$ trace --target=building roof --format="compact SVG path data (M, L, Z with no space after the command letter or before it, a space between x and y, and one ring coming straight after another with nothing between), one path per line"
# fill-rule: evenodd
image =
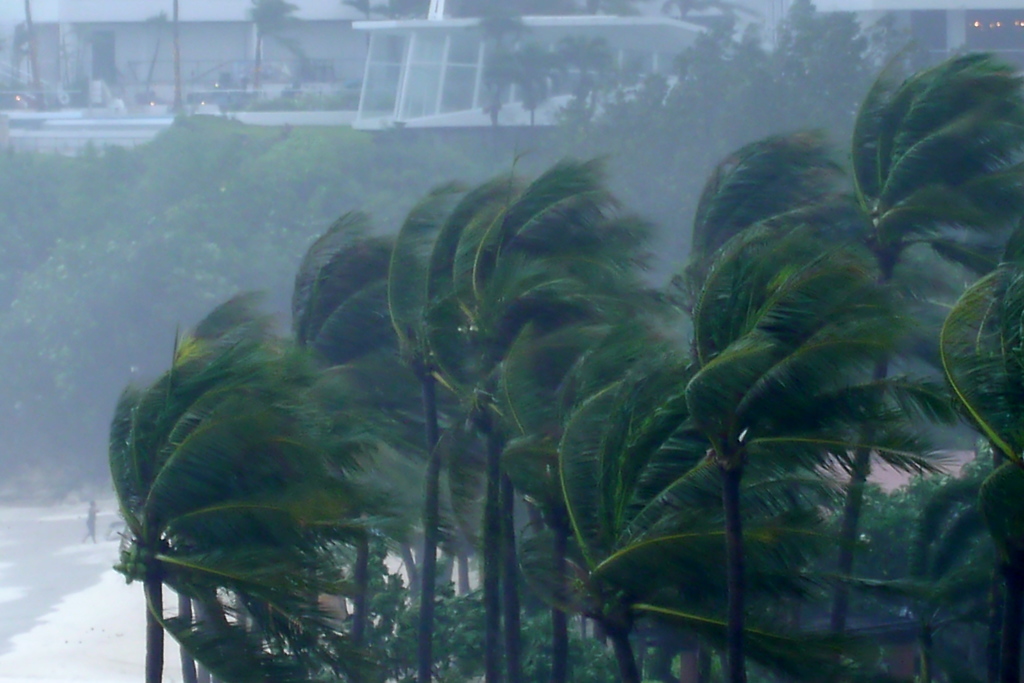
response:
M619 47L652 50L678 51L681 38L703 32L705 27L664 16L596 16L577 15L573 16L530 16L521 18L525 29L546 33L577 34L604 38L612 45ZM409 33L422 31L471 29L480 25L481 20L474 18L448 18L437 20L422 19L359 21L353 22L353 29L389 33Z

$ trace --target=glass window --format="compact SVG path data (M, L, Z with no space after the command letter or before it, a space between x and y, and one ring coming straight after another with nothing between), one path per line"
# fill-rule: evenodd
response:
M369 62L401 64L404 58L405 48L407 42L405 36L392 35L373 35L371 42Z
M439 64L411 64L408 71L401 117L406 118L415 118L437 114L437 103L441 68Z
M453 63L469 65L477 65L480 40L472 35L452 34L448 58L449 63Z
M360 117L375 116L393 116L394 112L401 73L403 59L407 42L404 36L378 34L372 36L363 95L360 111Z
M432 35L425 33L421 33L416 36L413 46L411 61L417 63L439 63L443 60L445 39L444 35Z
M473 109L473 99L476 77L476 70L475 66L454 65L449 63L446 73L442 97L441 112L463 111Z
M364 89L360 115L365 116L393 115L394 111L401 69L401 65L395 64L370 63L367 70L367 79Z

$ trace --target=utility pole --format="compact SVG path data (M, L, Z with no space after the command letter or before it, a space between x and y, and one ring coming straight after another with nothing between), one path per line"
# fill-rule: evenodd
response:
M180 44L179 33L179 0L173 0L172 11L172 23L173 63L174 91L172 107L173 113L177 114L181 112L183 107L182 96L181 69Z
M41 111L45 109L45 94L43 90L39 71L37 43L31 10L31 4L30 0L25 0L24 4L25 8L27 38L29 45L29 53L30 67L32 74L32 87L36 100L36 108Z

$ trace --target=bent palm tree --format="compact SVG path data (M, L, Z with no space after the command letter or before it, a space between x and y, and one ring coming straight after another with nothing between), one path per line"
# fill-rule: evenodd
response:
M255 61L253 77L253 89L258 92L261 88L263 47L266 38L272 37L296 54L300 52L297 43L284 35L292 24L297 21L294 14L300 7L286 0L252 0L252 5L249 10L249 17L256 29Z
M990 55L977 53L956 57L896 84L887 72L874 83L857 113L851 146L853 201L859 217L854 224L854 238L870 250L877 262L880 283L891 283L908 250L917 245L928 246L938 255L976 269L994 267L995 259L976 238L1006 226L1024 211L1024 168L1018 161L1024 146L1024 96L1020 74ZM855 543L863 501L864 484L870 471L870 455L862 450L855 461L844 507L837 568L840 574L849 575L853 568ZM834 596L831 623L834 632L844 631L848 611L848 592L845 584L838 585ZM888 359L881 359L874 371L878 378L888 376Z
M686 400L694 429L708 441L708 457L722 474L728 574L728 682L743 683L746 679L743 630L746 580L740 493L743 476L749 464L758 463L780 472L814 470L831 461L850 469L853 450L869 450L896 467L918 470L931 468L919 440L901 427L908 409L933 418L944 415L942 398L923 386L904 381L890 382L864 377L864 369L893 351L901 333L901 321L884 292L875 286L872 266L848 250L824 250L808 229L779 230L765 227L746 231L727 244L710 270L693 308L696 373L686 386ZM859 433L867 423L872 426L871 443L865 443Z
M304 396L314 379L307 361L267 335L268 319L251 314L250 300L242 296L218 308L177 344L171 369L147 389L127 389L119 401L111 427L110 468L130 540L117 568L130 580L143 581L147 602L147 682L159 683L163 664L163 631L168 630L200 663L225 682L260 678L295 682L326 671L345 676L358 672L361 661L309 596L340 592L343 577L335 551L360 531L351 513L366 497L345 479L357 460L358 446L336 450L329 460L318 437L325 427ZM202 616L166 618L163 612L162 589L165 585L200 604Z
M292 300L293 331L298 345L313 349L327 369L326 374L335 386L330 402L332 410L337 413L359 411L369 433L376 433L378 439L404 451L412 438L408 417L416 411L406 398L414 382L398 361L396 343L388 318L386 294L387 270L392 249L392 240L369 236L370 226L368 217L360 213L346 213L311 245L297 271ZM367 627L368 612L370 532L358 539L353 579L355 583L352 637L355 644L361 644ZM386 478L379 470L376 476Z
M1006 588L998 680L1004 683L1018 679L1021 662L1021 627L1024 610L1024 530L1020 523L1024 513L1021 503L1024 490L1024 435L1020 428L1024 404L1024 361L1020 323L1024 310L1024 230L1019 227L1011 238L1000 266L969 289L952 309L942 329L940 349L943 366L956 400L968 420L1006 461L982 483L980 506L1000 556L1000 566Z

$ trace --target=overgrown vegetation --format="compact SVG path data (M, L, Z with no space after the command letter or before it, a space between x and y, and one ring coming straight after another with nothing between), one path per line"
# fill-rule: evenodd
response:
M147 681L158 683L165 628L204 666L228 682L269 675L278 680L533 681L673 679L745 683L751 675L786 681L917 680L1018 680L1024 595L1020 498L1021 245L1024 241L1024 78L989 55L966 55L899 81L883 72L858 109L852 135L852 192L838 191L844 176L823 138L810 132L768 137L735 150L710 173L696 208L689 259L666 286L649 285L651 226L614 200L601 162L562 160L530 180L506 172L478 185L441 184L412 205L395 236L376 236L366 213L347 212L309 247L294 279L292 341L268 336L266 322L242 297L219 307L177 345L171 370L146 390L129 390L118 406L111 435L111 468L132 538L119 569L145 584L151 616ZM854 563L872 463L910 474L933 474L942 468L931 425L952 423L958 410L996 456L974 462L963 477L928 481L905 495L919 504L883 500L868 527L868 564L860 575ZM908 285L922 260L987 274L963 293L940 329ZM192 608L163 620L160 584L170 584ZM894 559L878 551L893 543L888 525L903 524L912 541ZM340 600L333 624L312 598ZM598 643L581 637L569 623L591 623ZM381 564L400 554L408 581Z
M37 463L65 462L91 475L97 459L65 457L62 450L95 448L117 389L132 380L116 407L108 441L109 466L130 537L117 568L147 592L148 683L160 681L165 631L196 659L184 669L190 681L209 671L220 680L598 683L609 681L1018 681L1024 604L1021 432L1024 205L1024 98L1021 75L988 55L965 55L905 78L898 59L871 85L892 34L861 35L851 18L796 5L775 52L715 29L679 61L679 79L588 97L587 116L566 116L564 142L516 159L506 152L523 141L494 131L466 146L401 130L372 137L346 131L254 131L222 120L183 119L150 147L59 160L13 154L0 163L6 255L0 338L8 374L7 453L48 451ZM961 473L941 475L945 449L977 440L979 454ZM883 463L914 482L891 495L867 484L871 468ZM245 290L269 290L268 309L292 311L290 335ZM608 162L552 158L611 150ZM177 616L162 602L164 585L179 595ZM187 334L169 332L212 308Z

